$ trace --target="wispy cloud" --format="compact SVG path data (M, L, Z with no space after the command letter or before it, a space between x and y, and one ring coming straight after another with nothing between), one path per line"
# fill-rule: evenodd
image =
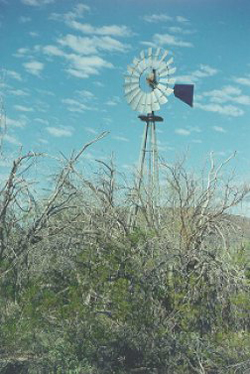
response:
M45 125L49 125L49 121L47 120L45 120L41 118L35 118L34 121L38 122Z
M234 77L233 80L234 82L239 84L242 85L246 86L250 86L250 75L248 75L244 77Z
M74 76L78 78L87 78L91 75L97 75L99 74L101 69L106 68L113 68L113 64L109 62L98 56L90 56L84 57L74 54L70 54L70 55L66 57L70 64L70 67L65 71Z
M190 21L186 18L182 16L176 16L176 21L180 23L186 23Z
M185 129L181 128L177 129L176 128L175 133L182 136L189 136L191 132Z
M91 108L85 104L77 100L70 98L69 98L61 100L65 105L66 103L67 110L68 110L72 112L85 112L87 110L93 110L93 108Z
M72 128L62 127L46 127L46 131L51 135L55 137L71 137L73 135L73 131Z
M31 18L26 16L20 16L19 18L19 22L22 23L26 23L31 21Z
M108 100L105 104L109 106L115 106L121 102L121 100L119 96L113 96L112 98Z
M15 96L19 96L21 97L28 96L30 95L27 90L17 89L12 89L12 88L8 90L8 94Z
M54 0L21 0L21 2L25 5L38 7L49 4L54 3Z
M11 117L6 117L6 124L7 128L12 127L16 127L21 128L25 127L26 124L26 120L23 118L18 119L18 120L10 118Z
M28 73L29 73L36 76L40 76L41 71L44 69L44 63L37 61L34 60L29 62L23 63L23 65Z
M195 31L194 30L190 30L177 26L172 26L167 29L171 32L171 33L185 35L190 35L195 33Z
M147 15L143 16L143 20L150 23L155 23L162 22L171 21L174 19L166 14L153 14L151 15Z
M93 38L85 38L69 34L64 37L57 40L61 46L61 47L51 45L44 46L42 50L47 55L64 58L68 64L68 68L64 69L67 73L78 78L87 78L92 75L98 75L103 68L112 68L114 67L112 63L99 56L99 50L117 51L121 51L122 47L120 42L117 43L109 37L106 45L105 42L106 38L101 38L97 37ZM69 52L65 52L62 48L72 49L75 53Z
M7 76L13 79L20 81L22 81L21 75L15 71L11 70L7 70L5 71L7 75Z
M29 34L31 37L35 38L39 36L39 34L38 33L34 31L30 31Z
M220 133L226 133L226 131L223 127L217 126L213 126L213 130Z
M244 114L244 111L240 108L237 107L233 105L223 105L212 103L204 104L197 102L196 102L194 106L203 110L218 113L224 115L235 117L236 117L240 116Z
M70 34L69 34L64 37L59 39L58 38L58 42L61 46L69 48L78 53L82 55L96 54L100 51L117 52L126 52L130 47L130 46L119 41L109 36L97 37L98 36L90 37L82 37ZM59 56L61 52L55 49L55 55L57 52ZM47 48L47 52L49 52L48 50Z
M225 86L220 89L218 89L206 92L203 93L203 96L209 98L211 102L219 103L221 104L229 102L237 103L238 104L250 106L250 96L244 95L243 96L242 91L240 88L232 86Z
M14 105L14 109L18 110L16 111L27 112L33 112L33 108L24 106L22 105Z
M129 139L125 137L121 136L112 136L112 139L119 141L125 142L129 142Z
M181 47L189 47L187 48L193 47L193 44L191 42L185 41L176 36L169 34L160 34L156 33L158 34L154 34L153 38L153 42L162 46L165 45L171 45Z
M78 4L70 11L62 14L60 13L51 13L49 17L50 20L62 21L68 21L84 17L86 13L90 11L90 7L88 5L84 4Z
M21 146L21 142L14 136L7 134L6 133L3 137L3 140L11 144Z
M192 84L197 82L203 78L211 77L217 74L218 74L219 70L208 65L202 64L200 64L199 68L187 75L183 75L175 76L176 81L183 83L187 83Z
M92 134L97 135L98 134L96 130L90 127L84 127L85 131L86 131Z
M123 25L110 25L98 27L95 27L90 24L85 23L81 23L77 21L73 20L67 21L67 25L74 29L78 31L80 31L85 34L96 35L106 36L121 37L128 37L133 35L132 31L127 26Z

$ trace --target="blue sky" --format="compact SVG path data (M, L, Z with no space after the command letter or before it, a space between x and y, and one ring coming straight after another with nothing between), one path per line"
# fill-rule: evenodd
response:
M195 83L195 98L194 108L190 108L172 95L158 113L165 121L157 126L160 155L169 162L173 162L176 157L188 151L188 164L195 169L202 168L211 150L218 160L226 158L236 150L238 154L234 162L239 180L250 180L250 47L250 4L249 0L104 0L0 0L0 53L1 94L4 98L7 121L7 132L4 139L5 152L14 152L22 145L24 151L39 151L58 156L60 150L67 155L74 149L78 149L86 142L105 130L110 132L109 136L88 150L84 157L91 163L93 158L105 159L113 152L120 169L125 172L138 160L143 125L137 118L138 113L133 111L126 102L123 91L124 75L127 67L143 48L154 45L170 50L174 57L177 83ZM8 165L1 162L1 175Z

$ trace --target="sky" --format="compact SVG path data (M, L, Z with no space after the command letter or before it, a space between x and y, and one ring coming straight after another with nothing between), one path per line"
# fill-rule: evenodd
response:
M138 160L144 124L137 118L139 113L132 110L125 100L123 83L127 67L142 50L154 45L169 50L174 59L174 65L177 69L175 75L177 83L191 83L195 85L194 108L189 107L172 95L167 103L156 113L164 118L164 122L157 125L158 146L161 157L169 163L186 153L189 166L195 170L201 169L212 151L218 163L236 151L237 155L233 163L239 181L250 181L250 18L250 0L84 0L0 0L0 92L6 115L7 130L4 136L4 150L7 155L15 154L22 145L23 152L35 151L57 156L61 153L68 155L104 131L109 131L108 136L88 149L84 155L85 161L91 164L96 159L107 160L112 153L119 170L127 173ZM9 166L8 161L2 159L0 166L0 176Z

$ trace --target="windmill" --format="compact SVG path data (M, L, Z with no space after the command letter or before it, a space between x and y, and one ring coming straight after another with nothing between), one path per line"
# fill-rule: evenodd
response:
M155 115L155 111L158 111L162 105L168 102L168 96L173 93L179 99L192 107L193 103L193 94L194 86L187 84L175 84L175 79L171 76L175 73L176 68L172 66L173 62L173 57L169 57L169 51L158 48L149 47L147 50L141 50L139 57L134 58L132 64L128 66L124 86L126 99L132 109L141 113L138 118L145 123L139 160L137 193L141 194L142 182L147 178L147 208L150 214L154 214L155 210L159 203L159 177L158 154L156 135L156 123L164 121L162 117ZM130 224L134 224L139 205L139 200L136 204L134 211L130 218Z

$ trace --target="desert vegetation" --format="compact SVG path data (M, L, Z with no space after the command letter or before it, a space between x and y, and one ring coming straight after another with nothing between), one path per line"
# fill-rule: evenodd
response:
M152 374L187 374L246 373L250 372L250 298L249 245L242 232L242 226L231 213L231 209L244 201L249 195L249 186L235 186L230 178L223 179L223 173L230 163L230 159L216 166L211 156L209 171L199 177L188 172L183 161L172 165L162 162L163 178L161 189L164 198L160 207L152 209L146 190L126 187L112 162L95 162L99 172L95 177L85 176L77 163L85 150L107 134L102 134L71 157L65 158L46 195L34 194L27 176L35 160L43 155L34 153L20 154L12 163L7 180L1 184L0 197L0 373L111 374L147 373ZM135 223L130 225L131 207L135 202L139 205Z

